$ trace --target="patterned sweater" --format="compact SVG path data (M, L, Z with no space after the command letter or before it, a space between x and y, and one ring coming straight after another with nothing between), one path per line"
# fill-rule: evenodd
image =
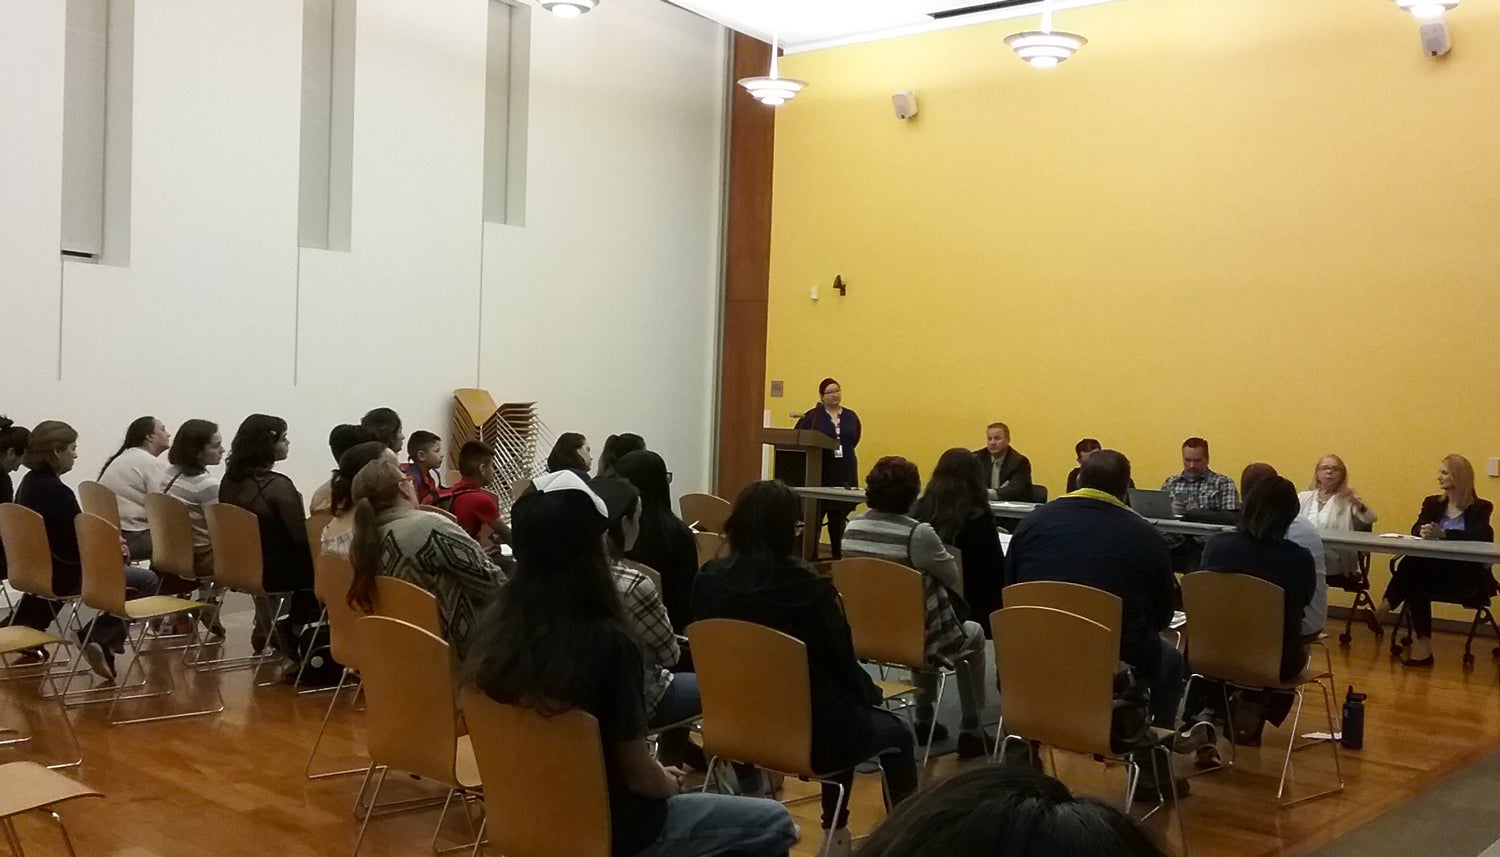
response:
M477 542L455 523L438 514L410 508L393 508L376 515L380 538L379 573L406 581L433 593L436 598L445 636L459 662L465 657L469 642L477 628L478 617L498 593L506 578L503 571L491 561Z

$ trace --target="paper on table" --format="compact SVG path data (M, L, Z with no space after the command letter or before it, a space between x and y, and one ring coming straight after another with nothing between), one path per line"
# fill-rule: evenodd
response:
M1378 537L1383 538L1387 538L1413 540L1420 540L1419 537L1403 533L1381 533Z

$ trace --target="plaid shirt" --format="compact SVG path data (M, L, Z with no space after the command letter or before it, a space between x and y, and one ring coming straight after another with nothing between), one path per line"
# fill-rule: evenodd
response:
M612 569L615 583L623 605L623 618L628 629L640 647L645 668L644 683L644 695L647 712L654 712L672 679L672 675L666 667L676 664L680 656L680 649L659 591L649 577L639 571L620 564L613 564Z
M1209 470L1196 480L1182 473L1175 474L1164 481L1162 489L1177 500L1186 502L1189 507L1209 511L1233 511L1241 508L1237 486L1232 478ZM1188 537L1168 532L1165 536L1169 544L1174 547L1184 543ZM1193 540L1201 544L1207 541L1203 536L1191 536Z

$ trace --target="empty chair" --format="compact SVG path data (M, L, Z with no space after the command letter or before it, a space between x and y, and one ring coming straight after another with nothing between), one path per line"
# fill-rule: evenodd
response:
M20 625L0 626L0 656L11 655L51 647L66 648L71 645L67 640L47 632ZM68 761L49 764L48 768L72 767L82 763L81 748L78 742L61 695L57 688L54 673L43 666L40 676L43 685L51 685L52 691L49 697L58 702L58 712L68 733L70 743L79 754ZM37 671L29 669L26 665L13 666L0 657L0 666L4 671L6 680L37 677ZM32 739L30 735L0 740L0 746L7 746L26 742ZM65 663L66 657L57 659Z
M682 519L699 532L721 533L732 509L731 502L717 496L704 493L684 494L679 501Z
M117 495L110 489L95 481L86 481L79 484L78 497L80 506L85 513L94 515L108 522L119 531L120 521Z
M1334 711L1331 657L1321 670L1310 663L1301 674L1284 682L1281 677L1284 610L1284 594L1280 587L1250 575L1204 571L1186 575L1182 581L1183 604L1191 623L1192 680L1215 680L1225 684L1224 707L1231 736L1235 728L1227 696L1229 686L1248 690L1293 692L1297 698L1276 798L1281 802L1292 770L1292 761L1307 684L1315 684L1323 693L1329 735L1340 732ZM1344 786L1337 740L1330 740L1338 785L1280 804L1284 807L1343 791ZM1230 741L1230 767L1234 762L1234 743Z
M587 712L574 708L549 717L530 709L499 703L473 688L464 688L459 695L484 791L486 818L480 829L481 839L487 830L495 852L510 857L548 857L565 854L571 857L608 857L611 853L611 823L607 778L597 720ZM523 771L546 771L544 778L519 775Z
M0 765L0 821L3 825L9 845L18 857L22 855L20 840L13 822L14 817L26 812L41 810L51 817L58 827L69 855L77 857L65 825L53 807L61 803L84 797L103 797L102 793L96 791L67 776L52 771L34 762L21 761Z
M1030 502L1040 504L1048 502L1049 494L1048 490L1045 485L1036 484L1032 484L1029 499Z

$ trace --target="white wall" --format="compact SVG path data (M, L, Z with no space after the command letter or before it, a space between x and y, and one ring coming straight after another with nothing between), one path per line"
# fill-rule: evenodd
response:
M655 0L610 0L575 22L534 11L525 228L481 223L486 0L359 0L356 40L352 252L297 249L301 3L257 0L140 0L136 5L131 247L129 268L59 262L64 4L0 2L0 290L5 344L0 409L27 426L48 418L66 419L81 431L78 479L92 478L132 417L151 412L174 426L190 416L214 419L229 433L248 412L278 413L290 422L294 448L286 468L307 494L328 471L327 429L379 404L397 408L408 426L447 433L450 390L478 383L503 401L535 400L553 431L583 430L598 449L609 432L638 431L669 460L680 492L708 486L717 304L724 43L722 28Z

